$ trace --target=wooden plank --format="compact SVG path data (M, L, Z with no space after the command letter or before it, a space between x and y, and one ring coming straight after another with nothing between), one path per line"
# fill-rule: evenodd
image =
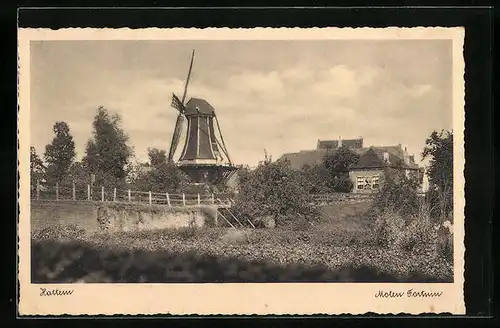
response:
M231 227L236 228L232 223L231 225L231 222L225 218L225 217L218 209L217 213L218 211L218 215L220 215Z

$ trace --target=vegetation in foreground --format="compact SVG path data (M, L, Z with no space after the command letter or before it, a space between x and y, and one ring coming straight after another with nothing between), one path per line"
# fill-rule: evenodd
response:
M32 279L34 283L65 282L288 282L296 281L369 282L452 282L451 250L448 235L443 231L436 231L436 240L423 240L414 234L419 228L413 228L412 234L391 234L382 228L380 222L375 222L373 227L361 229L360 223L352 222L349 226L339 222L308 227L244 230L212 228L163 230L106 234L86 234L84 230L73 227L60 228L52 227L40 230L34 234L32 244ZM378 229L379 235L371 234L367 229Z

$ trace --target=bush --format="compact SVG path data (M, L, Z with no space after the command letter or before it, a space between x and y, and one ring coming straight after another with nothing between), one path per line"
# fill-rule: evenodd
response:
M407 178L399 172L393 172L386 170L382 183L382 188L374 200L373 205L374 213L382 212L386 209L391 208L396 210L403 216L413 215L417 213L422 203L417 192L418 188L418 184L414 181Z
M292 169L287 161L283 161L271 162L269 159L259 164L255 170L243 172L240 176L240 190L235 200L235 204L233 210L237 217L250 220L270 216L274 217L278 225L282 225L288 222L296 219L302 217L309 221L319 217L317 209L312 205L310 205L312 200L307 188L308 184L301 173Z
M397 245L402 241L404 233L405 227L405 220L401 217L400 213L389 208L384 211L380 213L377 217L375 221L375 236L377 243L381 246L385 247L389 247Z
M32 238L38 240L55 240L76 239L84 237L87 234L85 229L77 225L51 225L49 226L45 226L32 232Z

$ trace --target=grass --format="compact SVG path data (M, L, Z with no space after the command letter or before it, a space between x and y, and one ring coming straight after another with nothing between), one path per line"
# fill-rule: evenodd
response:
M352 204L343 208L324 208L322 221L311 226L298 228L291 226L286 228L237 230L228 228L189 228L149 231L87 234L83 229L71 228L61 229L53 227L33 233L32 250L32 279L34 283L82 282L301 282L452 282L452 265L439 252L419 253L397 247L384 247L379 245L374 234L374 223L361 214L368 208L366 204Z

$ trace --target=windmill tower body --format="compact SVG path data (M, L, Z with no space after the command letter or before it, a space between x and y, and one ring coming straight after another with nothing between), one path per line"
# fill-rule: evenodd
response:
M177 166L189 176L192 182L197 183L218 183L223 182L230 178L237 169L232 163L226 148L214 108L205 99L195 98L191 98L184 106L184 101L190 76L194 55L194 51L193 54L183 97L181 101L173 94L172 107L176 108L179 112L172 140L172 143L169 154L169 160L173 162L173 157L179 141L183 122L187 119L187 130L184 145Z

